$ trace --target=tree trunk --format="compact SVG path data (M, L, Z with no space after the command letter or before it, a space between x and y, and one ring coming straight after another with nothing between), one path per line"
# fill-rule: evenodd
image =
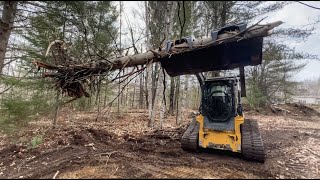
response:
M222 8L220 16L221 16L220 23L220 27L222 27L226 25L227 17L227 1L220 2L222 3Z
M190 3L191 9L191 21L190 19L191 23L191 36L194 36L194 29L195 21L194 23L195 20L194 13L195 15L194 10L194 6L196 2L191 1Z
M188 100L189 100L187 96L187 94L190 94L188 93L189 87L190 75L186 75L185 83L184 90L184 99L183 97L184 101L183 104L184 108L188 108Z
M169 113L170 115L174 115L174 110L175 98L174 100L175 96L174 97L175 93L175 77L171 77L170 89L170 93L169 100L170 101L169 104L170 102L169 109Z
M149 81L148 76L149 68L151 67L147 67L147 70L145 72L145 82L144 80L145 84L144 88L146 103L146 109L150 108L149 107L149 95L148 91L149 93L148 88L148 79Z
M160 50L159 49L151 50L149 43L148 48L149 46L147 53L142 53L130 56L124 56L119 58L115 58L108 60L103 60L95 62L73 65L68 65L68 68L62 67L68 70L77 72L77 71L90 68L91 71L95 73L101 72L101 70L106 70L110 71L123 68L124 67L133 67L139 65L144 65L150 63L152 59L154 63L155 62L165 58L169 57L169 55L164 48ZM243 34L238 36L230 33L225 33L218 35L217 40L213 42L211 37L202 39L195 39L193 42L193 46L196 47L215 46L220 44L235 43L239 40L246 38L263 37L268 36L271 34L270 30L282 24L281 20L276 22L263 25L257 25L252 27ZM194 50L195 49L190 49L188 43L184 43L173 46L171 49L174 54L178 54ZM61 69L61 67L52 65L37 61L33 62L38 66L51 70L57 70ZM43 77L55 77L62 74L57 73L46 73ZM157 54L161 57L155 58ZM110 61L113 64L110 68ZM147 37L148 40L148 34Z
M97 84L97 89L96 100L97 110L99 114L100 112L101 98L101 83L102 83L100 79L102 78L98 77L97 80L98 81Z
M132 99L132 103L131 107L134 108L135 108L134 104L135 100L136 88L136 86L135 86L137 83L137 79L135 79L134 87L133 92Z
M227 15L227 1L223 1L218 3L222 3L221 11L220 16L220 27L222 27L226 25ZM211 77L219 77L220 75L220 71L212 71L211 73ZM219 19L215 19L215 27L213 28L217 28L218 20ZM219 8L218 7L215 11L215 15L217 15L216 12L218 12Z
M152 89L151 87L152 91L152 109L153 109L155 102L156 95L157 91L158 84L159 74L159 64L157 63L155 63L155 66L152 73Z
M128 96L129 92L130 83L124 88L126 88L125 99L125 106L128 107L129 105L129 100ZM125 84L126 84L126 83L125 82Z
M243 32L235 34L227 33L219 34L216 41L212 41L212 37L193 41L193 48L189 48L188 44L184 42L184 43L175 45L171 48L172 54L166 52L165 48L153 50L149 49L146 53L137 54L132 56L126 56L107 59L81 64L59 65L52 65L37 61L32 62L40 68L51 70L50 72L43 74L43 77L52 77L59 81L62 79L66 80L64 84L60 86L65 93L67 91L69 96L79 98L83 96L90 97L90 94L85 91L84 84L74 79L80 78L89 80L94 76L126 67L130 67L147 64L150 67L150 63L157 62L162 59L169 58L169 54L176 57L183 53L193 51L198 48L205 48L222 44L235 43L239 40L248 39L255 37L262 37L270 35L270 30L282 24L281 20L276 22L264 25L255 25L247 29ZM147 35L147 44L150 48L150 39ZM189 71L186 73L197 73L199 69L194 69L195 72ZM255 60L256 56L252 55L251 62ZM237 64L229 64L229 67L237 66ZM76 91L72 88L74 86L78 87ZM148 105L153 104L150 100ZM223 61L223 59L219 59L216 61ZM58 41L53 42L57 43ZM200 52L198 51L194 53Z
M173 23L175 8L176 3L172 2L173 1L168 1L167 3L165 21L166 19L166 31L164 32L165 34L166 39L164 40L168 41L171 37L173 28ZM160 129L162 129L166 111L166 105L165 98L166 94L165 93L166 85L165 78L166 74L164 70L162 72L158 72L160 73L160 77L159 80L161 85L160 86L162 90L163 91L158 93L162 93L160 95Z
M119 97L120 97L120 104L121 106L125 104L124 101L124 97L126 89L126 87L121 87L124 88L123 91ZM124 75L126 71L124 70L126 69L123 69L122 74ZM125 79L123 83L126 84L126 80ZM120 84L120 81L119 82Z
M143 74L142 72L139 76L139 81L140 79L139 83L140 87L139 85L139 108L142 109L143 107L143 102L144 104L143 99L143 93L144 89L143 84Z
M213 26L212 29L217 29L218 27L218 20L219 20L218 16L218 12L219 8L218 10L219 4L220 3L222 2L216 2L215 5L214 16L212 26Z
M171 5L171 11L170 9L171 13L170 11L170 17L168 19L169 21L168 30L169 28L168 33L169 33L167 39L167 40L172 38L173 32L173 27L174 21L173 23L174 16L176 12L177 7L177 3L176 2L172 2L172 4L168 6L170 7Z
M196 95L195 102L193 104L193 108L196 108L194 109L199 108L199 106L201 103L201 97L200 86L196 86Z
M170 87L169 104L169 109L168 113L171 115L174 115L174 99L175 87L175 83L174 79L176 78L172 77L170 78L171 80ZM172 38L173 32L173 24L172 19L174 19L175 11L176 13L177 3L172 3L171 8L170 16L169 20L170 22L168 26L169 27L169 31L168 38L167 40Z
M155 106L157 99L157 91L159 79L160 73L158 69L159 69L159 64L157 63L156 62L155 67L153 70L152 77L152 82L151 93L152 97L151 104L151 117L150 121L151 127L154 127L155 117Z
M164 120L165 107L164 98L165 94L164 96L164 91L163 91L165 87L164 88L163 82L165 74L163 72L159 72L158 83L159 92L156 94L159 94L159 108L158 106L160 116L159 121L160 125L160 129L162 129L163 124Z
M122 17L122 3L120 0L119 4L120 2L119 7L120 5L119 9L120 7L120 27L119 31L120 29L119 36L120 41L119 45L121 51L121 44L122 46L121 42L121 38L122 40L121 35L121 29L122 21L121 23ZM120 103L122 102L120 102L122 99L121 100L122 96L118 96L118 102L117 113L119 117L120 113ZM118 91L118 95L119 94L121 90L120 89L120 78L119 79ZM119 70L119 78L121 73L121 70Z
M104 104L103 106L105 109L107 100L108 88L108 82L106 81L104 95Z
M180 123L180 118L182 117L180 117L179 102L180 96L179 98L180 94L180 77L181 76L177 77L176 90L175 96L176 112L176 125L179 125Z
M178 99L179 104L178 102L179 105L180 103L180 107L178 108L177 106L177 123L178 125L183 121L186 119L187 102L190 99L187 99L188 89L189 79L189 75L187 75L186 74L184 83L184 87L185 88L181 89L179 96L181 96L182 97Z
M57 90L56 98L55 107L55 112L53 121L53 125L52 128L54 129L56 125L56 122L58 117L59 105L59 100L60 92L61 91Z
M152 105L153 104L152 101L153 97L152 99L152 87L153 86L149 85L147 91L148 89L148 107L149 117L149 121L148 125L149 127L153 127L154 126L154 122L151 120L153 120ZM152 82L151 73L152 75L152 65L147 68L148 74L148 81L146 82Z
M0 77L2 73L2 69L4 65L4 61L6 52L8 45L9 39L12 29L14 21L16 14L17 9L18 1L4 1L3 9L2 13L2 17L0 21Z
M148 126L152 128L154 127L154 114L152 110L153 108L153 100L152 85L147 86L147 82L152 82L153 84L153 75L153 64L152 64L147 67L147 74L146 87L148 92L147 99L148 106L149 118ZM149 23L150 17L149 6L148 1L145 1L145 7L146 31L146 40L147 50L150 50L151 48L150 38L149 34L150 30Z
M117 110L117 115L120 116L120 98L122 97L118 96ZM118 94L119 94L121 90L120 89L120 78L119 78L118 89ZM117 76L120 77L121 71L119 68L119 76Z

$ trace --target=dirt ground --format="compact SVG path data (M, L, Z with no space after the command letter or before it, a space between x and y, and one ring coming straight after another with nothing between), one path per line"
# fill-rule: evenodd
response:
M203 150L198 153L191 153L183 151L180 147L180 139L191 118L187 118L180 126L175 126L175 117L168 117L162 130L147 128L148 120L148 113L143 110L134 110L123 114L120 118L111 113L110 118L96 121L96 112L73 112L69 110L63 110L60 114L56 129L51 130L52 123L45 118L39 121L31 123L27 129L14 135L19 139L13 142L10 137L4 134L0 134L0 178L115 178L259 178L320 178L319 166L320 162L320 117L313 114L283 115L279 113L272 115L262 115L256 112L247 112L244 117L257 119L264 142L267 157L265 164L246 161L242 159L241 155L223 151ZM41 143L36 146L29 143L36 137L41 137Z

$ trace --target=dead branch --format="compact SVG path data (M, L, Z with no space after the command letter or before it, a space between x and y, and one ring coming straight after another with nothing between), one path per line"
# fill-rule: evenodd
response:
M53 179L55 179L59 173L59 170L54 174Z

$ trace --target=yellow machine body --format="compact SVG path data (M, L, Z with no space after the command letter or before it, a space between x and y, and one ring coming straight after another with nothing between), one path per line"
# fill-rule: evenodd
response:
M202 93L202 98L201 105L199 109L199 114L193 119L183 135L181 139L181 146L183 150L196 152L200 149L217 149L229 151L236 153L241 153L244 159L260 162L264 162L265 158L265 154L263 142L259 131L258 122L253 119L245 119L245 117L242 109L239 84L239 79L231 77L222 77L206 80L200 74L197 77L201 85Z
M234 125L235 125L234 131L216 131L204 128L204 118L201 114L196 117L196 121L199 122L200 126L199 133L199 146L203 148L209 148L226 150L230 150L234 152L241 152L241 136L240 125L245 122L244 121L244 115L242 116L237 115L234 120L235 121Z

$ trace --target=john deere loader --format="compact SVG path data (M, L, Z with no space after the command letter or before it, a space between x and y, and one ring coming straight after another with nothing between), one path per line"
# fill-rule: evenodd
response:
M227 150L242 154L245 159L261 162L264 162L265 156L263 142L259 133L258 125L256 120L249 119L245 119L241 104L241 100L239 86L239 78L235 77L220 78L216 78L204 80L203 75L197 75L200 83L201 84L202 98L199 115L194 118L184 134L183 134L181 142L182 149L190 151L196 151L200 148L209 148Z
M160 60L162 65L170 76L176 76L186 74L195 74L200 84L202 94L201 103L199 110L199 114L193 119L182 137L181 144L183 150L190 151L196 151L201 148L210 148L230 151L242 154L244 158L253 161L264 162L265 156L263 142L260 135L257 120L246 119L241 104L241 98L246 96L245 88L244 67L249 65L252 66L261 64L262 58L263 37L254 37L231 43L220 44L216 46L204 48L184 53L165 59ZM227 77L205 78L201 72L217 70L228 70L231 69L239 69L239 75L232 77ZM219 34L236 30L240 32L247 28L245 24L227 26L211 32L213 42ZM183 40L192 46L192 38L188 37Z

